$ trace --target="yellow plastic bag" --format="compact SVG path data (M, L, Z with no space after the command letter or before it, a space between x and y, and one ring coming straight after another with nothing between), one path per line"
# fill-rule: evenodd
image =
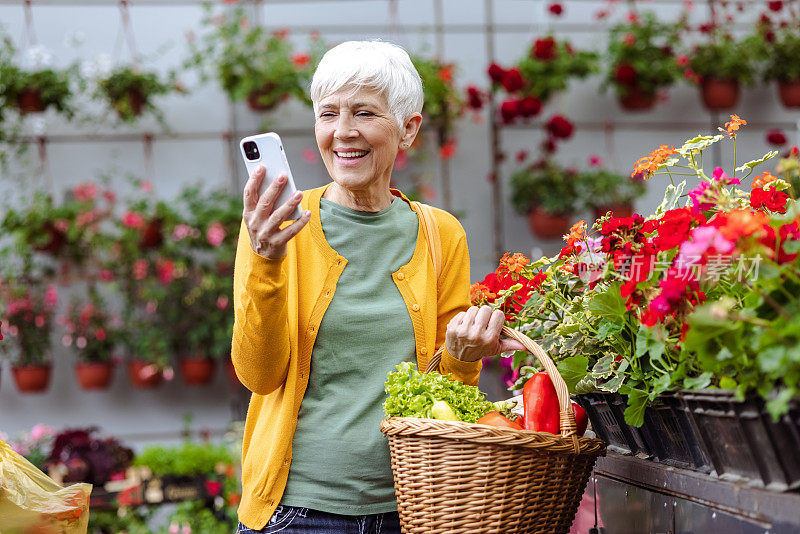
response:
M0 440L0 534L86 534L89 516L89 498L92 488L90 484L80 483L65 487L60 486L4 442Z

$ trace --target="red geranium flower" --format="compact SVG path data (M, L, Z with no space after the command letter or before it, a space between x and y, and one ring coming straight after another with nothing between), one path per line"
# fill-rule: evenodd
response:
M541 110L542 106L541 102L537 98L533 97L526 97L518 102L518 114L524 118L529 118L539 114Z
M520 113L519 107L520 101L516 100L507 100L501 103L500 112L502 120L505 124L509 124L513 122Z
M768 130L766 137L767 142L772 145L781 146L787 143L787 139L784 133L779 129Z
M637 78L637 73L635 69L629 64L624 63L618 65L615 72L615 79L618 83L631 86L635 85Z
M783 6L783 1L781 0L774 0L768 2L768 6L771 11L775 12L779 12L782 10Z
M501 83L507 92L512 93L524 87L524 80L519 70L515 68L511 68L505 72L502 78Z
M466 88L467 93L467 100L468 106L472 109L478 110L482 109L484 101L484 96L482 92L476 87L473 85L471 85Z
M555 58L557 53L556 42L552 37L545 37L547 38L537 39L531 52L533 59L537 59L543 61L549 61Z
M487 72L489 76L493 83L499 84L501 82L506 71L501 66L496 63L492 63L488 68Z
M764 208L769 211L780 213L785 213L786 209L786 205L789 195L781 191L778 191L774 186L767 190L760 188L756 188L751 191L750 206L754 209Z
M550 4L548 8L549 12L554 15L559 16L563 13L563 6L559 3L555 2L555 3Z
M561 115L555 115L549 119L546 126L547 130L556 138L567 139L573 135L574 127L572 123Z

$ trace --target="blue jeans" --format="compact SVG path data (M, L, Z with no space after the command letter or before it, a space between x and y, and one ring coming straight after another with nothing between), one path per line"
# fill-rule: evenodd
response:
M398 512L393 512L369 515L351 516L334 514L306 508L293 507L281 505L277 509L264 528L258 531L250 529L240 523L237 530L237 534L272 534L276 533L287 534L401 534Z

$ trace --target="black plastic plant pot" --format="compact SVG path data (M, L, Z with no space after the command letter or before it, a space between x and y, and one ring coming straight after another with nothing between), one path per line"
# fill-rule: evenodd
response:
M672 394L663 394L658 399L656 403L646 409L642 431L647 441L653 444L653 455L655 461L676 467L708 473L712 470L708 456L700 440L698 433L691 420L687 408L683 402Z
M783 491L800 487L800 437L789 414L777 422L773 422L765 410L763 401L754 397L739 401L735 399L734 392L725 390L707 390L695 392L684 391L677 394L685 403L707 451L711 462L718 476L724 479L743 482L753 486Z
M600 391L576 396L576 400L586 411L594 430L600 439L607 442L611 449L624 454L633 454L643 456L650 456L650 450L646 444L640 430L625 423L624 418L625 401L619 394Z

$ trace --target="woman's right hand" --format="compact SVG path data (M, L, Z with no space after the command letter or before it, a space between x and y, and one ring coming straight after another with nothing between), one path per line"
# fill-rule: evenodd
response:
M259 255L269 258L280 258L286 255L286 244L310 221L310 211L306 210L302 213L301 217L285 228L281 228L282 223L289 219L302 198L302 191L297 191L284 205L276 206L276 201L287 182L287 175L281 175L270 184L259 198L258 193L261 184L265 177L265 170L264 166L259 166L250 176L245 186L243 196L243 219L248 231L252 249Z

